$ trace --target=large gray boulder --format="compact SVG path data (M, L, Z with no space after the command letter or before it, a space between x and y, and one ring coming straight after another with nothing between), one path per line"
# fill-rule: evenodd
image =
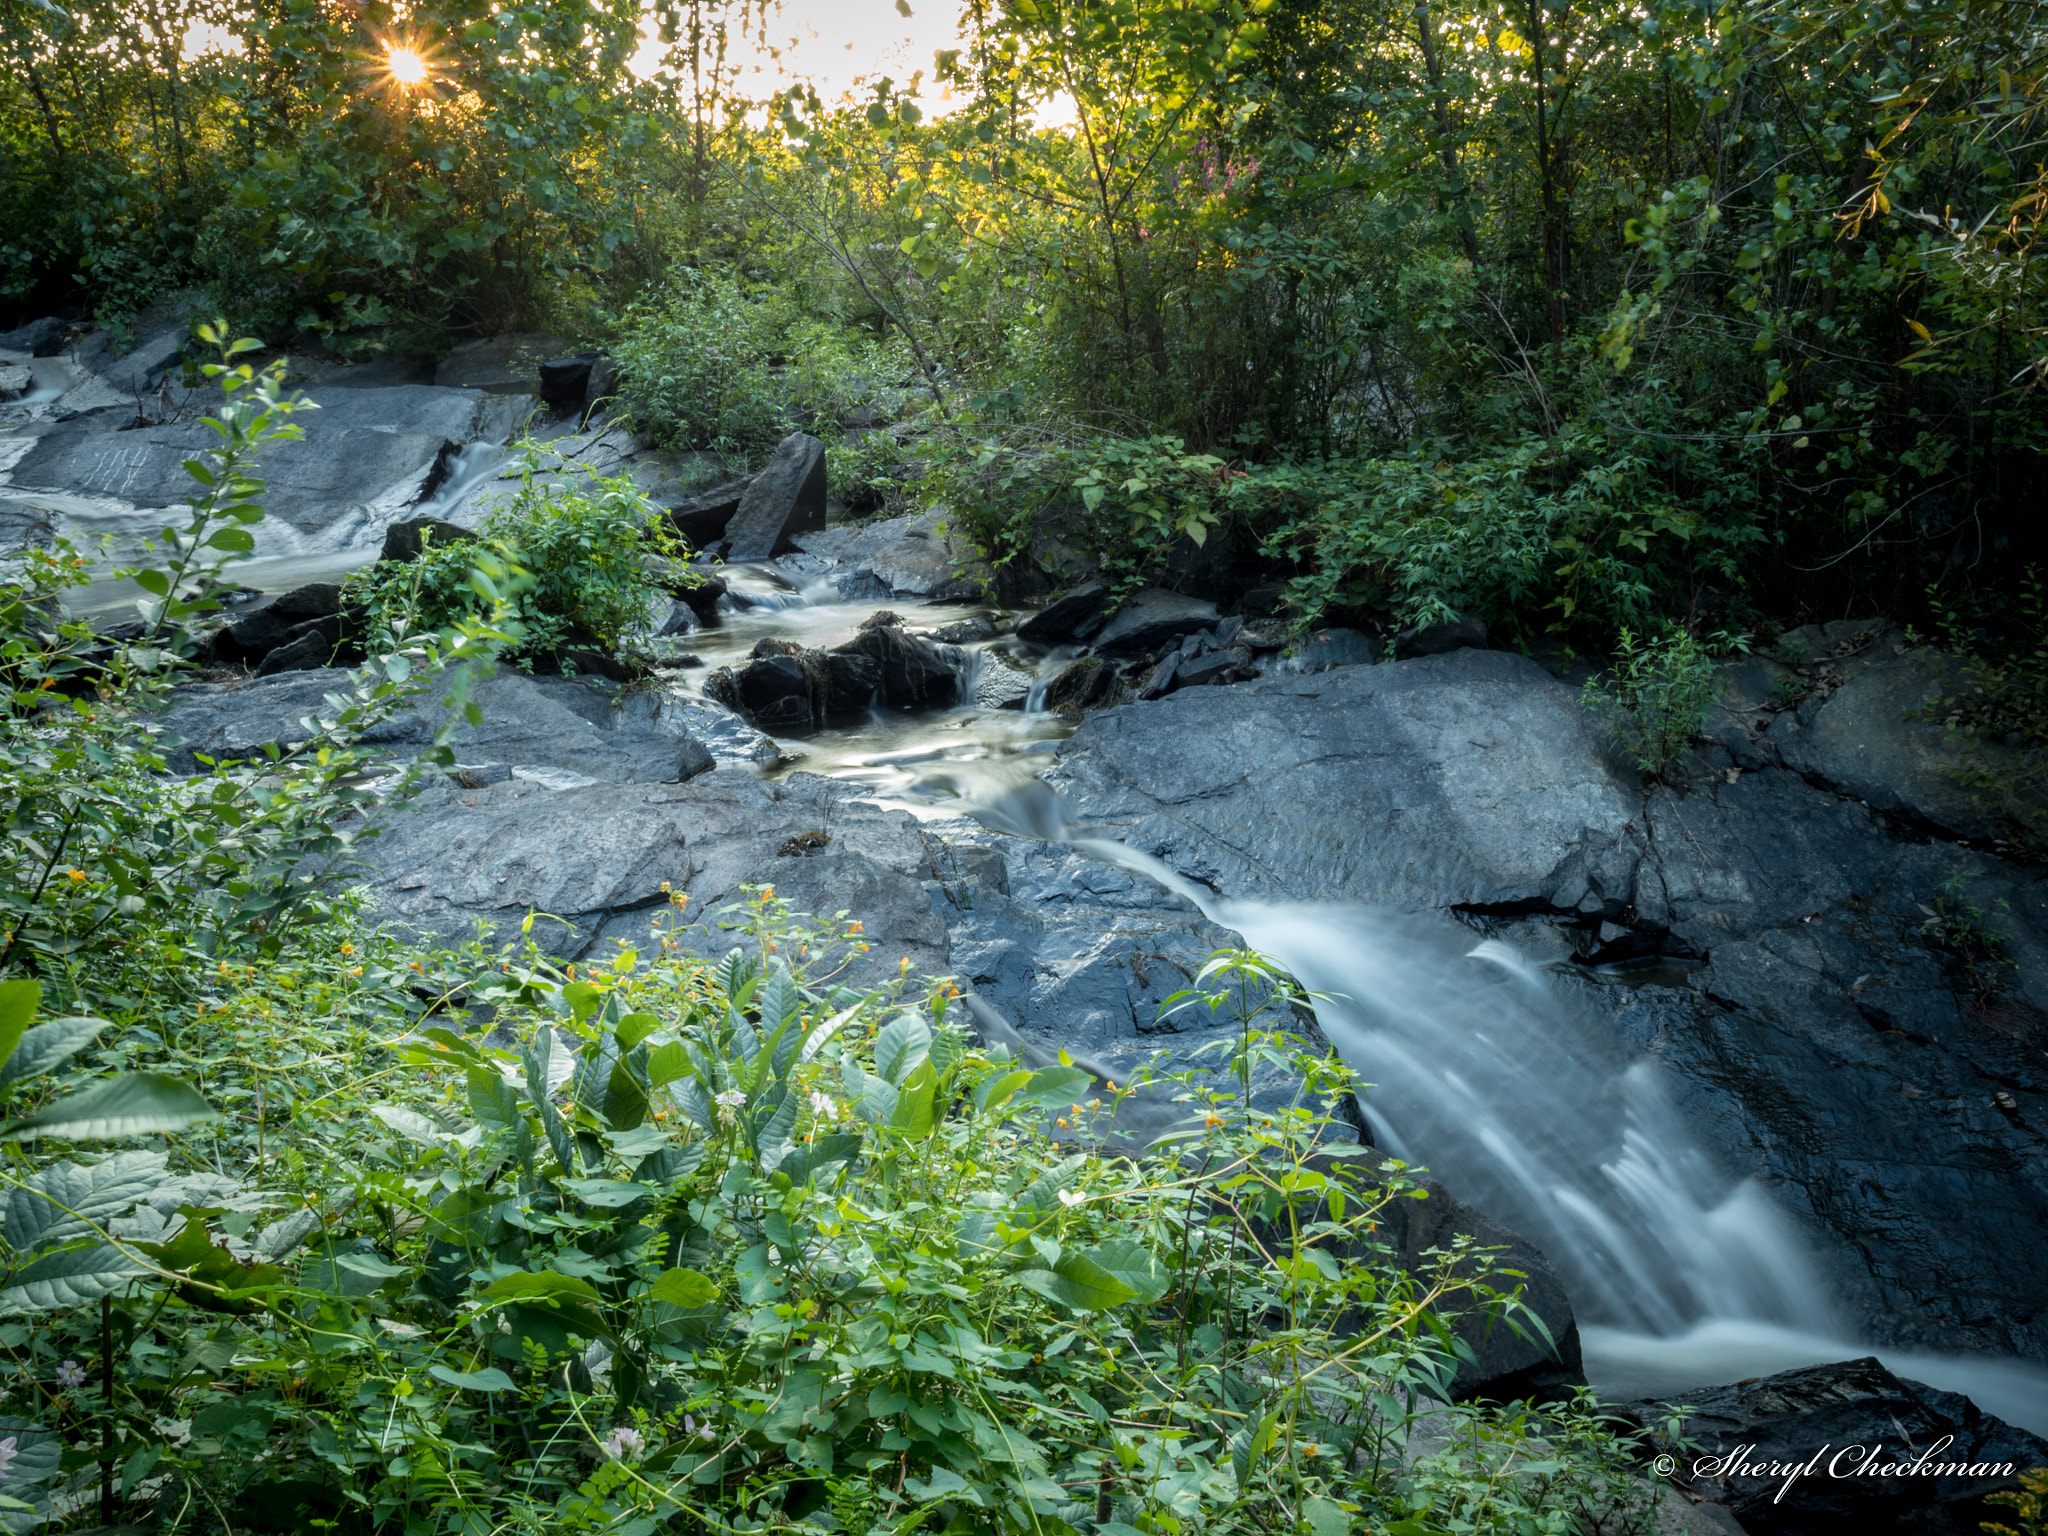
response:
M983 591L987 571L967 540L949 528L944 508L932 508L916 514L830 528L801 534L796 542L806 554L835 562L840 569L833 575L843 597L853 600L919 597L929 600L977 597Z
M21 327L0 334L0 351L15 352L37 357L54 356L61 351L64 339L70 328L70 323L58 316L48 316L30 322Z
M726 531L725 558L735 561L763 561L796 546L797 535L822 531L826 523L826 474L823 442L807 433L792 433L781 442L767 465L751 478Z
M447 355L434 371L435 385L509 395L539 395L541 391L540 363L568 351L570 344L559 337L536 333L515 333L463 343Z
M1156 588L1146 588L1131 598L1087 638L1098 651L1118 653L1146 653L1215 625L1219 617L1215 604L1207 600Z

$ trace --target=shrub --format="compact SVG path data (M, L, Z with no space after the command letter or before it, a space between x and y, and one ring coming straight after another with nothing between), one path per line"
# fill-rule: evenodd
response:
M359 570L347 583L347 598L363 607L374 627L402 623L413 630L452 631L464 625L496 624L525 657L550 655L571 644L593 644L612 650L648 627L651 613L665 599L668 576L653 563L685 553L661 519L649 520L647 502L630 476L590 477L578 488L549 478L539 449L528 448L517 493L484 520L477 541L429 542L416 560L377 563ZM476 570L481 551L497 576Z
M636 307L628 313L614 347L622 392L636 426L663 447L714 450L744 457L767 451L789 430L769 374L762 318L732 280L686 271L663 302Z
M1962 740L1963 753L1954 773L1986 812L2005 825L2019 844L2037 850L2048 846L2048 586L2037 568L2029 567L2021 577L2002 645L1995 648L1931 592L1929 597L1951 645L1966 657L1965 690L1957 696L1938 698L1909 717L1940 720Z
M1660 639L1639 643L1631 630L1623 629L1610 676L1588 680L1582 695L1587 708L1602 719L1643 773L1666 777L1707 719L1718 683L1711 654L1688 630L1675 627ZM1732 645L1746 648L1746 637L1723 637Z

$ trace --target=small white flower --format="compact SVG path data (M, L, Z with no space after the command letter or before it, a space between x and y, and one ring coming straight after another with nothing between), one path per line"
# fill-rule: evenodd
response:
M59 1363L54 1372L55 1385L61 1390L73 1390L85 1385L88 1373L74 1360L66 1360Z
M723 1092L715 1096L713 1101L717 1108L717 1116L722 1124L731 1125L735 1122L737 1110L746 1104L748 1095L736 1089Z
M809 1095L810 1106L815 1116L824 1119L836 1118L837 1106L830 1096L823 1092L814 1090Z
M608 1457L615 1460L622 1460L639 1454L645 1449L645 1439L640 1430L627 1426L618 1426L613 1429L600 1445Z
M8 1467L20 1454L17 1436L10 1435L0 1440L0 1480L5 1480L9 1478Z
M1060 1190L1058 1194L1058 1198L1063 1206L1071 1208L1084 1204L1087 1198L1084 1194Z

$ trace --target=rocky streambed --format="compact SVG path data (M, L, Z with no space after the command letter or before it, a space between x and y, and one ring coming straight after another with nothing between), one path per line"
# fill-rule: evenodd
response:
M1557 677L1468 629L1402 637L1390 659L1368 638L1335 631L1285 653L1277 625L1164 592L1116 610L1085 585L1007 612L983 601L938 513L858 525L833 521L796 480L769 548L723 569L724 595L666 619L652 682L502 672L479 687L485 723L457 733L462 773L431 788L365 847L362 883L390 920L454 939L546 912L534 933L564 957L646 937L676 889L704 913L766 883L802 910L859 915L872 945L864 966L955 974L1032 1049L1072 1049L1118 1077L1162 1049L1187 1058L1211 1037L1158 1011L1216 946L1244 941L1270 949L1327 998L1320 1027L1370 1081L1364 1132L1441 1180L1432 1231L1475 1227L1513 1244L1564 1358L1504 1342L1472 1383L1503 1390L1551 1389L1580 1370L1619 1398L1695 1392L1721 1438L1786 1444L1956 1434L1990 1459L2047 1462L2048 1330L2048 870L2007 859L1949 775L1951 742L1905 710L1940 684L1945 664L1878 620L1815 627L1723 672L1720 702L1678 785L1645 786ZM1754 1530L1946 1528L1991 1484L1964 1474L1834 1508L1839 1485L1811 1478L1792 1519L1731 1476L1691 1484ZM319 669L197 685L172 710L171 730L209 755L291 741L337 674ZM659 504L701 519L711 493L744 502L582 419L558 438L629 467ZM58 486L56 431L16 454L10 504L59 519L62 497L108 497L104 477ZM1986 915L2011 962L1996 990L1983 987L1928 917L1959 898ZM376 529L422 515L474 518L423 474L410 500L369 497L343 514ZM432 733L426 708L382 729L395 755Z

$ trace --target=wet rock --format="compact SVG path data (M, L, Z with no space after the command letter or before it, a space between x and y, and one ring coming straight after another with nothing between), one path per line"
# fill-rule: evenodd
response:
M958 701L958 678L951 662L931 643L912 636L903 628L901 619L894 614L879 613L870 617L853 639L832 649L838 654L867 656L879 665L883 702L896 707L948 706Z
M0 399L12 399L30 388L33 382L33 370L26 364L7 363L4 358L0 358Z
M593 414L616 397L618 385L617 367L609 356L601 355L594 361L586 382L583 408L586 415Z
M1088 637L1096 650L1104 652L1139 653L1157 650L1161 646L1215 625L1219 617L1214 603L1157 588L1148 588L1138 593L1113 614L1101 628Z
M505 395L540 394L540 366L543 360L559 356L571 349L562 338L536 333L515 333L468 342L454 349L437 367L434 377L435 385Z
M728 584L723 577L700 574L696 581L676 581L669 588L673 595L688 605L701 622L710 623L718 613L718 601L728 593Z
M1488 645L1488 630L1483 620L1473 616L1467 616L1459 619L1400 631L1396 638L1394 652L1396 661L1446 654L1459 649L1486 649Z
M659 595L650 605L650 634L653 639L667 639L692 633L700 627L700 621L694 608L687 601L664 594Z
M129 352L99 367L100 378L109 386L124 395L133 396L150 390L180 363L190 336L185 327L177 324L139 339Z
M1174 688L1182 688L1207 685L1221 685L1236 682L1246 675L1241 658L1230 650L1214 650L1190 659L1182 658L1174 677Z
M1701 1446L1680 1456L1679 1486L1725 1504L1752 1536L1832 1536L1836 1532L1973 1531L1997 1510L1982 1503L1987 1494L2017 1485L2017 1474L2048 1463L2048 1442L1981 1412L1966 1398L1894 1376L1874 1357L1780 1373L1763 1379L1680 1394L1671 1402L1694 1409L1685 1432ZM1644 1422L1654 1422L1658 1406L1645 1403L1632 1410Z
M1177 648L1168 652L1157 662L1137 691L1137 698L1142 701L1160 698L1172 689L1182 658L1181 652Z
M1081 657L1070 664L1048 683L1043 704L1047 710L1077 716L1085 711L1105 709L1130 699L1132 694L1112 663L1100 656Z
M1085 583L1061 594L1043 608L1020 623L1016 630L1017 638L1039 644L1065 644L1079 638L1078 631L1106 605L1109 594L1106 584L1098 581Z
M842 569L836 580L843 597L850 600L918 597L933 600L979 597L989 574L966 540L949 530L945 509L935 507L915 514L841 525L802 534L797 541L805 553L835 562Z
M432 361L420 357L399 355L382 357L336 369L320 377L319 386L323 392L339 389L404 387L413 385L428 386L433 385L435 366Z
M341 640L341 589L337 584L315 583L289 591L245 615L215 634L211 645L214 660L228 664L249 664L260 662L273 651L299 637L308 620L334 619L329 646Z
M1961 742L1937 720L1909 719L1943 698L1966 699L1972 692L1962 662L1926 649L1893 654L1887 651L1811 706L1779 713L1762 736L1788 767L1879 808L1967 836L1992 837L2000 831L1996 818L1986 812L1955 776L1963 761Z
M870 655L855 653L833 653L826 656L829 679L829 707L834 714L849 714L864 710L879 702L883 679L883 670L880 662Z
M1283 670L1305 674L1327 671L1337 667L1375 664L1379 658L1379 647L1373 638L1355 629L1337 628L1313 632L1302 642L1298 651L1283 663Z
M268 677L282 672L307 671L328 667L335 662L344 642L344 618L340 612L306 621L294 626L279 644L266 651L256 669L257 677Z
M826 475L823 442L807 433L792 433L781 442L767 465L750 480L726 530L725 557L735 561L764 560L795 547L797 534L824 530L826 519Z
M700 744L708 760L759 767L776 762L782 753L771 739L752 727L733 709L713 700L660 690L635 690L619 701L616 709L621 723L627 728L667 735L685 744L685 751Z
M721 540L738 508L753 477L745 477L695 494L671 506L666 513L670 528L694 550L706 549Z
M424 545L445 546L451 543L473 540L477 537L474 531L429 516L389 524L385 531L379 560L402 563L417 559Z
M980 707L988 709L1016 709L1024 706L1035 684L1034 676L1012 666L999 654L985 652L976 680L975 701Z
M584 406L594 366L599 356L597 352L583 352L544 361L537 365L538 393L543 400L558 413L581 412Z
M32 549L53 547L56 535L56 524L52 515L40 508L9 497L0 489L0 556L17 554Z
M72 326L70 322L58 316L46 316L11 331L0 333L0 351L21 353L36 357L56 356L63 350L63 343Z
M822 721L823 690L800 654L774 653L757 655L735 674L739 698L748 716L767 730L806 730Z

